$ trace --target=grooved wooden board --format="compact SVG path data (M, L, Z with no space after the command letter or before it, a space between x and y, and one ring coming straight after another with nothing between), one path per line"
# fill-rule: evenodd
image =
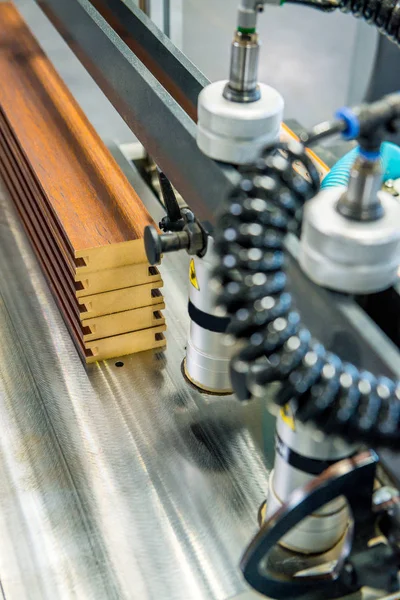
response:
M152 220L132 188L35 41L13 5L0 2L0 176L4 179L58 305L79 351L87 363L142 350L164 347L165 321L160 311L165 307L160 289L163 284L158 270L146 262L142 231Z
M116 290L84 297L80 301L79 307L81 320L94 317L147 306L160 304L162 300L162 295L159 289L163 283L161 279L159 281L148 284L137 286L133 288L125 288L121 290Z
M43 192L47 205L47 209L60 233L72 258L89 258L91 270L145 261L143 241L143 228L153 222L129 183L22 20L16 9L9 3L1 3L0 8L0 71L2 83L0 87L0 104L12 130ZM118 249L118 243L128 243L128 247ZM109 262L106 266L103 261L106 254Z
M85 342L120 334L126 332L126 323L129 322L132 329L136 331L165 324L165 319L162 315L161 311L166 307L163 301L155 305L116 313L108 315L85 320L81 323L85 331L90 331L90 333L84 334L83 338Z
M140 285L148 283L160 282L160 275L158 269L147 264L142 264L126 265L118 268L105 270L88 272L84 275L75 275L76 289L76 296L80 298L107 290L116 290L132 286Z
M93 355L87 359L88 364L101 360L118 357L124 355L151 349L163 348L165 345L165 340L163 333L166 329L165 325L142 330L89 342L87 345Z

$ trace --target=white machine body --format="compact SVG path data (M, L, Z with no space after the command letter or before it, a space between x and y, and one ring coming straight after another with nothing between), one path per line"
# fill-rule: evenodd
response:
M226 99L223 94L228 81L218 81L204 88L199 96L198 107L197 143L202 152L213 159L238 165L247 164L255 161L264 147L278 140L283 116L284 102L282 96L273 88L264 84L259 84L261 96L259 100L247 103L236 102Z
M305 205L299 259L301 267L311 280L322 286L345 293L365 294L380 291L393 285L398 277L398 272L400 261L400 204L396 198L384 191L377 192L384 211L382 218L372 221L358 221L349 219L339 213L336 207L347 187L338 186L321 191L317 196Z
M192 383L203 390L218 394L232 393L229 371L229 365L233 347L227 345L224 331L230 319L218 316L215 302L216 298L211 285L212 273L215 263L213 245L213 239L209 236L207 250L204 257L195 256L191 258L189 277L189 300L190 330L186 353L185 366L185 374Z

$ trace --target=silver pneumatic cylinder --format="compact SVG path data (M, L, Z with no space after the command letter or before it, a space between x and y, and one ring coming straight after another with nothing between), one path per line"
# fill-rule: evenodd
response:
M319 285L341 292L359 294L368 294L386 289L397 281L400 261L400 205L396 198L381 190L382 176L379 160L371 161L359 156L355 161L351 169L348 188L344 186L330 187L322 190L310 201L305 204L300 248L299 261L303 270L311 280Z
M229 347L224 343L225 337L224 331L230 319L218 317L215 302L216 297L210 285L212 277L212 271L215 264L213 245L213 239L208 237L207 251L203 257L193 256L190 263L189 280L189 302L190 328L184 365L185 373L189 380L198 387L206 391L223 394L232 392L229 370L229 365L233 347Z
M238 26L232 43L231 54L230 76L228 80L214 82L204 88L198 97L197 143L203 153L216 160L237 165L249 164L257 160L263 148L279 139L284 106L283 98L276 90L267 85L258 82L258 64L259 48L258 37L255 30L258 8L264 3L247 0L240 0Z
M258 83L258 74L259 46L257 33L248 34L237 31L232 44L231 55L230 78L224 89L224 97L228 100L236 102L253 102L261 98L261 92Z
M348 457L354 454L357 448L337 439L315 431L309 426L297 421L289 406L282 409L277 419L275 464L269 482L269 491L264 518L265 521L288 500L292 492L298 488L302 487L324 471L330 464ZM293 551L304 554L322 553L334 547L342 538L348 526L349 520L349 514L345 498L338 498L323 507L313 515L305 519L281 540L281 545Z

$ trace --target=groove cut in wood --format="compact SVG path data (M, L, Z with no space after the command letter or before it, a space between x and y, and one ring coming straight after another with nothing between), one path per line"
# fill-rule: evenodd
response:
M98 361L152 349L161 349L165 347L166 343L163 333L166 329L165 325L151 328L94 341L88 342L87 347L93 356L87 358L87 363L92 363Z
M148 283L159 282L161 279L158 269L149 265L144 263L144 264L127 265L113 269L92 272L88 272L83 275L76 275L75 280L76 296L80 298L102 292L106 290L116 290L128 287L140 285Z
M83 338L85 342L133 331L137 331L165 324L165 319L161 312L165 308L165 304L162 302L155 305L117 313L85 320L81 323L85 332Z
M145 254L143 236L145 226L154 223L139 198L37 43L14 6L9 2L0 3L0 175L9 191L35 253L77 348L86 363L152 348L164 348L165 320L160 311L165 307L160 289L163 283L158 270L148 264Z
M91 318L139 308L145 306L151 306L159 304L164 300L159 289L164 284L160 278L158 281L148 284L92 295L80 299L79 309L80 311L80 317L82 321Z

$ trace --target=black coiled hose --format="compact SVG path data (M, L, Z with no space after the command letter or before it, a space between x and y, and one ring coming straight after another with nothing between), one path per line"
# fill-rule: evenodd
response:
M380 32L386 36L397 45L400 46L400 0L286 0L287 3L308 6L323 12L332 12L338 9L345 13L350 13L359 18L363 18L366 22L377 27Z
M240 341L241 351L232 359L231 370L233 387L241 400L249 399L253 394L262 395L267 385L274 381L282 382L275 401L281 406L293 400L297 403L296 416L303 421L311 421L328 434L337 434L351 441L362 441L371 446L383 446L400 449L400 383L359 370L325 349L302 324L287 288L284 239L287 232L300 230L303 203L319 191L319 178L316 169L300 143L280 144L266 150L255 166L244 171L241 184L225 204L217 222L215 234L215 247L220 259L215 278L219 286L219 304L232 319L228 332ZM294 162L300 162L310 174L309 182L295 172ZM286 157L276 151L284 149Z
M338 0L338 7L342 12L351 13L356 17L360 17L369 23L377 27L379 31L385 35L393 42L400 46L400 0Z

